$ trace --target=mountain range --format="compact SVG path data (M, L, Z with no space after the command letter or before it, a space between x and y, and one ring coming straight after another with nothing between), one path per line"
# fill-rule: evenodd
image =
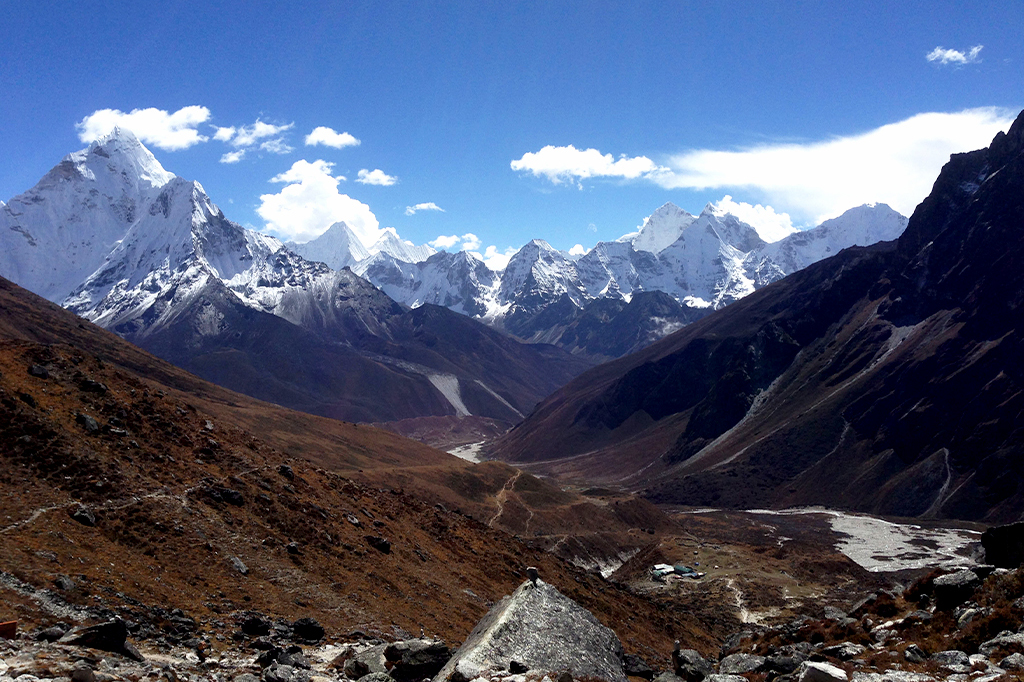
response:
M995 521L1016 520L1024 510L1024 339L1024 230L1024 113L1005 134L1000 132L987 149L952 156L897 241L848 249L790 275L636 353L588 371L544 401L531 416L497 443L491 455L559 475L627 484L657 502L750 508L816 504L903 516L948 517Z
M500 273L472 254L440 252L406 242L390 227L375 244L364 246L345 223L337 223L312 242L291 245L228 220L199 184L168 173L130 131L119 129L61 160L36 186L0 207L0 274L198 375L247 394L301 410L347 420L385 422L432 415L487 417L508 425L518 422L543 398L594 363L631 353L789 273L844 247L896 237L906 221L885 205L862 206L818 227L769 245L752 226L710 205L697 217L667 203L648 218L639 230L614 242L602 242L578 260L537 238L520 249Z

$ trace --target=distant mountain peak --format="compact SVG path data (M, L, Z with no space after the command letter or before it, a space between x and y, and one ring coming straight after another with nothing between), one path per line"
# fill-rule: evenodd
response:
M161 188L177 176L163 168L155 157L130 130L115 126L108 134L92 142L87 148L66 156L64 161L73 163L86 178L94 180L101 165L105 166L108 173L120 175L130 182L134 179L142 181L155 188Z

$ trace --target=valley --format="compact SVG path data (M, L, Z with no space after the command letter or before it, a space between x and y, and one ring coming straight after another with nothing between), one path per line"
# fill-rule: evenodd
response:
M954 156L909 222L883 205L859 207L815 228L768 244L754 227L710 205L697 217L666 203L637 232L574 259L538 239L523 247L499 274L468 258L409 245L393 233L361 252L342 223L309 244L289 246L229 221L199 185L168 173L131 133L119 130L62 160L36 187L3 206L4 269L46 297L0 279L0 594L24 641L48 642L46 631L112 619L152 656L170 656L180 668L215 656L270 679L306 646L317 645L323 673L356 677L395 671L406 650L475 641L474 632L522 601L584 609L622 645L609 676L652 678L658 670L688 676L672 646L680 642L702 669L762 682L822 663L855 676L909 664L914 674L940 674L938 655L953 648L994 681L1016 645L1001 632L1020 615L1024 584L1014 569L987 565L980 532L1022 514L1020 459L1019 267L1024 117L985 149ZM53 280L40 247L70 259L64 280ZM359 658L375 647L398 647L385 671ZM69 244L63 226L74 223L87 238ZM256 667L238 652L273 652Z

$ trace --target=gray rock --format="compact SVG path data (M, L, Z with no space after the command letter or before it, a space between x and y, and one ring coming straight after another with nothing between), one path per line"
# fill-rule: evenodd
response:
M766 665L766 658L758 655L743 653L737 653L725 657L719 663L718 667L719 673L726 674L741 674L760 671Z
M312 618L308 617L297 619L292 625L292 632L299 638L307 641L316 642L322 639L326 634L324 629L319 622Z
M992 654L1001 648L1019 648L1024 647L1024 633L1013 633L1005 630L996 637L985 642L979 646L977 652L991 659Z
M747 682L746 678L740 675L734 674L712 674L706 678L705 682Z
M862 655L866 651L866 647L862 645L849 642L842 642L842 643L824 648L820 651L823 655L838 659L842 661L847 661Z
M420 638L396 642L386 646L384 650L384 658L392 664L389 675L396 680L421 680L425 678L431 678L438 673L451 658L454 652L441 640Z
M797 675L798 682L847 682L847 675L845 670L824 662L815 662L807 661L802 664Z
M49 379L49 374L48 369L44 366L36 364L29 367L28 372L32 376L44 379Z
M383 653L388 645L380 644L361 651L344 663L343 670L346 676L351 679L359 679L371 673L382 673L387 674L386 659Z
M309 682L311 675L309 671L296 668L288 665L283 665L275 662L263 671L263 680L266 682Z
M1019 653L1015 653L1006 657L1000 662L999 666L1005 670L1024 670L1024 654Z
M686 682L686 678L682 678L671 672L666 671L659 674L654 677L652 682ZM705 678L701 678L702 680Z
M796 671L802 663L806 660L806 656L800 655L775 655L767 657L765 669L780 675L787 675Z
M917 673L895 670L890 670L883 673L853 672L852 682L936 682L934 677L921 673Z
M230 559L230 563L232 567L242 575L248 575L249 570L244 562L239 558L233 555Z
M77 413L74 420L88 432L93 433L99 431L100 426L96 419L89 415L84 413Z
M232 682L260 682L260 678L252 673L244 673L233 678Z
M926 654L917 644L911 643L904 651L904 658L909 662L919 664L924 662L927 658Z
M359 682L394 682L392 678L388 674L380 672L373 672L359 678Z
M714 673L713 665L701 656L695 649L681 649L672 653L674 672L686 682L699 682Z
M434 678L435 682L467 682L489 671L507 670L512 659L523 663L532 671L569 671L574 678L590 677L612 682L627 682L621 660L623 652L621 644L614 632L600 624L592 614L545 582L538 580L536 585L527 580L509 596L502 599L476 626L457 653Z
M84 525L91 527L95 526L96 522L96 516L89 508L79 505L69 510L69 514L72 519Z
M126 641L127 634L127 628L124 622L118 618L108 622L86 627L75 627L59 639L59 643L88 647L121 654L136 661L141 662L145 660L134 646Z
M86 663L80 662L74 666L69 677L73 682L95 682L96 678L94 671Z
M933 654L929 659L946 669L955 672L969 672L971 665L970 656L965 652L957 650L947 650Z
M972 571L966 569L938 577L933 582L933 589L936 601L936 607L940 610L947 610L956 607L969 599L981 582L977 575Z
M625 673L629 676L638 677L649 680L654 679L655 671L640 656L633 654L627 654L623 656L623 665Z

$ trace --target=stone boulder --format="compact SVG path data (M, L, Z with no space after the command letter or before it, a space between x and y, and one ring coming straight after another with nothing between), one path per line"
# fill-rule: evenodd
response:
M848 678L845 670L836 666L823 662L814 662L808 661L801 664L797 677L798 682L846 682Z
M982 535L981 542L985 552L985 563L1004 568L1016 568L1024 562L1024 522L1010 524L988 528Z
M724 657L719 663L718 669L721 674L736 674L741 675L747 673L760 672L765 666L766 662L766 658L761 656L745 653L737 653Z
M120 654L135 661L141 662L145 660L134 646L127 639L127 625L120 618L108 622L90 626L73 628L58 640L60 643L81 646Z
M513 660L525 665L530 671L551 672L569 671L573 678L595 678L612 682L627 682L622 663L623 647L614 632L601 624L591 613L542 580L524 582L511 595L504 598L479 622L456 654L434 678L434 682L467 682L490 672L509 670Z
M437 674L452 657L453 651L447 647L444 641L421 638L396 642L386 645L383 653L386 661L390 664L390 676L396 680L421 680L425 678L430 678Z
M686 682L701 682L714 672L712 664L701 656L695 649L680 649L673 652L672 657L675 674Z
M950 610L963 603L969 599L981 582L977 575L972 571L966 569L934 578L933 589L937 610Z

